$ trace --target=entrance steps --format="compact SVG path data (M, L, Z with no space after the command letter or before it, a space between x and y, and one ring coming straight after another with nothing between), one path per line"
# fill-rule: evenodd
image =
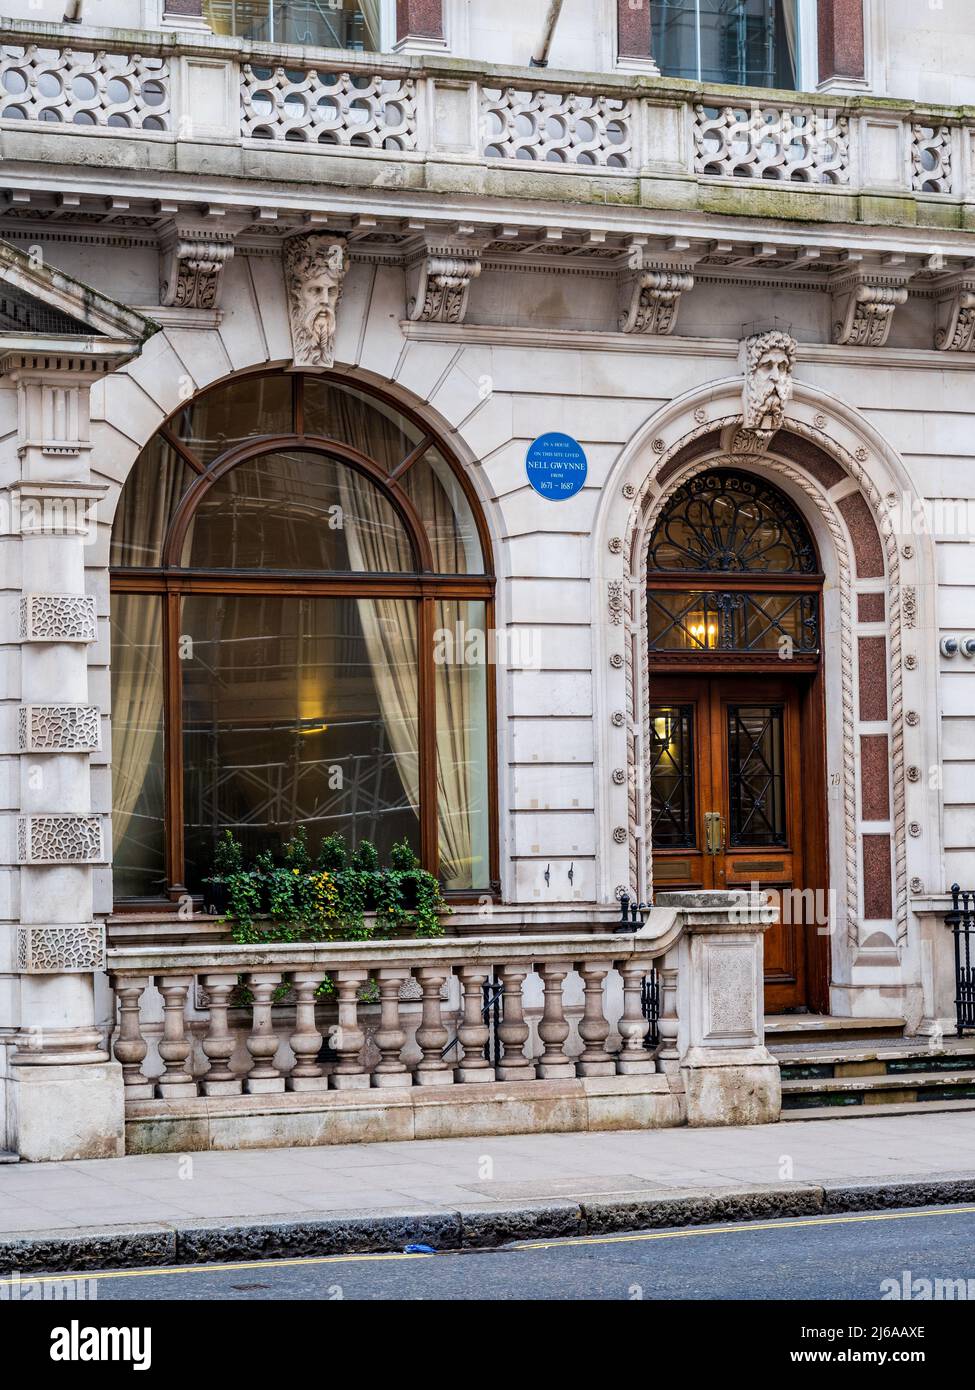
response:
M766 1044L781 1064L783 1119L841 1118L869 1114L929 1113L945 1109L975 1109L975 1038L944 1038L904 1037L902 1020L818 1018L803 1015L766 1019Z

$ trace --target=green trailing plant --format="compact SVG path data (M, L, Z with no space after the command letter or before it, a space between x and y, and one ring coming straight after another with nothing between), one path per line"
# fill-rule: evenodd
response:
M448 911L436 879L422 866L406 839L391 848L388 865L382 867L376 846L363 840L351 854L342 835L325 836L313 862L304 827L300 827L282 848L280 863L269 850L257 854L251 867L245 863L243 848L229 830L221 837L214 854L214 873L208 882L222 887L234 940L240 943L351 940L365 940L403 934L426 938L444 935L443 918Z

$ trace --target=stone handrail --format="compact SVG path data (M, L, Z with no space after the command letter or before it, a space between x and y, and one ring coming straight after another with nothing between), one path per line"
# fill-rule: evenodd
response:
M383 56L193 35L36 23L0 20L0 121L7 159L17 158L16 132L96 136L191 145L232 145L283 152L477 166L483 173L477 188L519 197L536 196L524 173L688 181L788 185L789 192L827 197L851 193L971 201L975 170L964 149L975 123L968 108L935 107L871 97L761 91L623 74L583 74L501 67L436 56ZM24 157L65 159L34 137ZM276 177L272 164L252 166L253 178ZM486 185L493 171L503 182Z

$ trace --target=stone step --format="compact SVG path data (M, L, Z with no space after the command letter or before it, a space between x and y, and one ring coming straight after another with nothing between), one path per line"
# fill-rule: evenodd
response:
M950 1072L927 1071L911 1073L794 1079L784 1079L782 1083L783 1108L793 1110L814 1108L869 1107L893 1103L918 1103L926 1107L929 1099L975 1099L975 1068Z
M0 1150L0 1164L7 1164L20 1163L19 1155L10 1151Z
M904 1032L905 1020L899 1017L867 1018L853 1018L810 1014L798 1015L767 1015L764 1020L766 1043L773 1051L776 1045L809 1042L834 1042L839 1044L851 1039L901 1038Z
M823 1080L861 1076L910 1076L927 1072L948 1075L961 1071L975 1070L975 1046L969 1041L962 1045L932 1049L926 1046L861 1049L856 1048L840 1049L790 1048L773 1049L780 1064L783 1080Z
M975 1099L944 1099L933 1098L920 1102L902 1102L864 1105L840 1105L814 1106L783 1109L781 1116L782 1122L793 1122L826 1119L847 1119L901 1115L910 1115L975 1110Z

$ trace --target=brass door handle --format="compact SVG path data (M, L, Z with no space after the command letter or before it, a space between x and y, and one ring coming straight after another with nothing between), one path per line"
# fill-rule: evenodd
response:
M723 816L717 812L707 812L704 816L705 828L706 854L715 855L723 853L725 841Z

